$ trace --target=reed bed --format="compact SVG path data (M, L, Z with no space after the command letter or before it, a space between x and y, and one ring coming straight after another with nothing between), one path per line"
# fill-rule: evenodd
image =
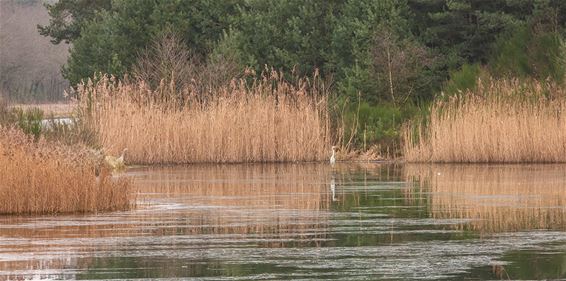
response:
M407 126L404 133L404 156L408 162L462 162L491 163L498 162L517 163L521 162L542 163L566 162L566 88L534 81L521 82L517 80L491 81L487 83L479 83L476 90L466 92L446 100L439 101L432 106L429 121Z
M49 214L94 212L130 209L131 190L129 180L113 180L109 172L103 169L97 178L96 171L100 161L91 155L88 149L78 146L70 147L48 142L43 139L36 141L30 136L19 130L0 127L0 214Z
M484 233L493 233L539 229L566 230L566 197L565 166L561 164L552 165L407 165L406 170L407 179L419 181L423 192L427 193L427 203L431 217L443 219L470 219L469 223L460 224L457 228L467 228Z
M203 96L188 88L177 90L174 83L162 84L156 89L150 89L144 81L128 82L118 82L105 76L96 83L89 83L79 87L80 107L90 127L99 134L100 142L109 153L116 153L128 147L127 163L140 164L222 163L318 161L329 158L330 144L329 116L326 91L316 81L303 79L293 84L285 81L279 73L274 72L250 83L244 79L234 80L228 85L218 88L213 95Z

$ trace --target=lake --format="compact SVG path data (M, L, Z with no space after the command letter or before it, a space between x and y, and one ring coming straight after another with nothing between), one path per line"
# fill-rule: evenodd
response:
M345 280L483 280L566 279L566 165L412 165L340 163L334 166L325 164L207 165L135 168L118 176L132 178L138 191L136 207L132 211L99 214L28 217L0 216L0 280L80 279L85 280L113 279L180 280L310 280L324 279Z

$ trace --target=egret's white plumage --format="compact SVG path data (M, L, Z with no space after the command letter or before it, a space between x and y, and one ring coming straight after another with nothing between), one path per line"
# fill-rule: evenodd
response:
M129 149L125 148L122 153L120 157L117 158L113 156L106 156L105 159L106 164L112 168L114 170L118 170L126 168L124 159L126 151Z
M337 147L336 146L332 146L332 154L330 158L330 164L335 164L336 160L336 158L335 151Z

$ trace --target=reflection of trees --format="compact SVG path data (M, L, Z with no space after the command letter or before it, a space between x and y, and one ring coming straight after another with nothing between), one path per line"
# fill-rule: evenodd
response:
M482 267L478 267L471 269L469 273L461 277L462 280L551 280L564 280L566 277L566 256L557 252L542 254L538 252L522 251L517 252L511 252L503 256L502 259L508 262L504 265L498 264Z
M407 165L406 174L408 178L419 182L420 190L412 193L431 192L427 199L431 214L434 218L454 218L473 219L468 225L472 229L487 233L494 232L515 231L535 229L545 229L566 230L566 167L561 165L416 165Z
M225 261L205 259L201 260L175 259L161 259L153 257L115 257L113 258L93 258L88 267L90 269L76 275L76 279L101 279L105 278L112 279L158 278L199 277L222 276L248 276L251 274L285 272L286 268L277 266L270 264L256 264L253 268L248 265L226 263Z

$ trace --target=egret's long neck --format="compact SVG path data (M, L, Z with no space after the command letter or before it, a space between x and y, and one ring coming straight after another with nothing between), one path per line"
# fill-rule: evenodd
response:
M336 150L332 149L332 157L335 157L335 151Z

